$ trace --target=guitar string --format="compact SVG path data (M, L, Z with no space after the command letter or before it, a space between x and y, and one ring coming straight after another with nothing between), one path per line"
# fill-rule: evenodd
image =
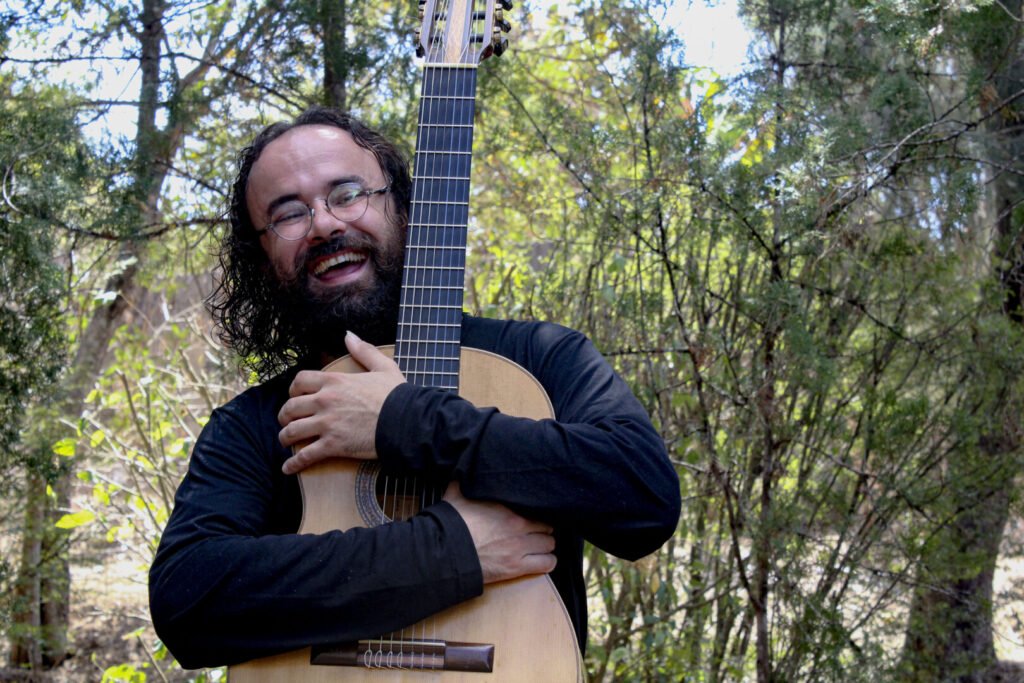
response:
M440 175L433 170L438 156L433 144L427 144L427 139L436 144L434 125L438 111L436 95L445 84L438 79L443 79L443 67L427 67L428 71L422 100L424 111L423 121L426 125L422 141L425 152L422 171L429 179L417 184L425 191L426 196L422 196L424 212L428 218L427 223L432 224L443 222L434 219L435 206L430 203L435 198L436 190L435 177ZM415 277L425 284L429 273L435 272L429 269L437 264L426 262L435 258L437 250L422 251L429 245L429 241L425 239L419 242L418 263L428 267L416 270ZM435 617L431 617L419 623L419 640L426 642L437 637L437 621ZM436 17L444 17L443 28L447 33L450 29L451 7L448 0L442 0L441 7L437 10ZM421 647L420 668L435 668L437 663L429 657L427 649ZM416 331L422 333L424 318L430 318L422 314L416 321ZM429 303L428 297L430 290L424 286L418 296ZM431 386L435 383L429 374L422 378L424 384ZM416 364L418 368L426 370L425 363L429 361L417 359ZM417 625L413 624L413 638L416 639ZM419 348L417 356L428 355ZM436 230L436 228L424 228L424 230ZM421 334L421 342L418 346L423 347Z
M457 375L452 376L452 355L458 352L456 323L459 317L451 311L457 307L461 313L461 286L457 292L448 275L457 275L464 262L466 243L458 238L464 230L460 220L453 221L453 212L469 211L464 201L453 202L452 191L456 192L455 200L465 200L454 188L453 177L468 189L468 177L463 178L455 171L463 170L462 176L469 173L458 167L459 153L459 131L468 131L468 140L472 140L474 74L469 78L454 79L457 86L466 87L469 91L455 93L454 99L444 99L433 93L453 91L450 82L457 72L460 78L465 75L461 68L446 65L439 68L427 68L421 94L421 119L427 123L426 134L422 127L417 133L417 150L424 150L413 170L429 178L446 178L443 197L437 197L437 186L431 183L432 196L422 197L424 184L414 183L414 210L430 208L424 231L439 232L442 249L429 249L424 257L418 243L407 258L407 263L415 261L411 274L407 271L406 278L409 286L402 290L402 315L399 321L400 347L405 354L410 375L423 381L429 386L439 386L448 390L457 389ZM420 299L438 304L427 308L436 316L453 322L450 326L442 323L425 339L422 334L425 324L412 313L417 288ZM421 489L421 508L435 502L436 490L424 485ZM408 501L407 492L404 488L402 496L397 494L392 519L405 519L406 509L398 507L398 500ZM422 640L426 640L427 621L431 622L431 640L436 639L436 619L431 618L422 622ZM443 0L442 5L434 14L445 18L446 25L450 18L450 4ZM399 636L398 666L403 666L405 628ZM450 121L433 122L426 112L433 112L436 118L438 111L444 112ZM470 45L468 40L463 40L460 62L466 64ZM432 288L424 279L429 271L434 273L436 286ZM421 332L418 342L405 344L416 337L411 332L405 334L407 327ZM383 639L378 648L377 665L383 664ZM441 253L455 257L455 265L445 261ZM430 139L443 151L435 152L425 139ZM422 649L421 665L427 666L428 654ZM435 657L430 657L430 667L442 666ZM473 21L471 12L467 23L472 31ZM447 143L447 161L443 157L445 145L440 143ZM464 160L468 166L470 150L465 150L467 156ZM396 639L392 633L390 655ZM469 122L459 119L469 114ZM386 663L390 668L392 661L389 657ZM413 624L413 641L416 634ZM441 219L433 219L440 213Z
M449 104L443 100L439 96L450 91L450 82L451 66L447 64L447 58L441 60L443 64L437 73L438 87L433 88L431 93L433 97L431 104L435 111L435 120L431 122L431 133L438 150L445 150L442 140L443 129L434 123L445 123L443 117L436 115L440 112L446 112ZM442 186L446 193L452 182L452 176L449 169L443 170L435 165L443 158L439 153L434 159L435 167L439 172L430 175L446 178ZM445 0L444 4L445 28L446 34L450 38L454 32L451 23L453 21L451 1ZM441 210L441 205L433 204L431 212L436 219L430 222L445 226L448 222L446 212ZM429 626L429 640L438 640L438 627L437 618L432 617ZM429 257L432 272L437 273L441 272L436 269L437 261L440 257L440 250L433 249ZM430 366L430 383L433 387L438 385L437 377L432 373L436 368L436 361L426 361ZM430 668L437 668L437 662L427 657L425 652L423 660L425 664L429 662ZM431 186L434 191L430 199L435 200L439 199L437 191L438 185L431 181ZM445 311L442 307L436 313L438 321L445 318ZM440 230L442 237L448 228L440 227L431 230ZM426 640L428 625L424 624L424 635ZM428 353L423 355L436 355L436 345L433 354Z
M421 126L417 132L416 156L424 155L420 158L414 158L414 174L423 174L423 167L428 161L426 145L427 131ZM425 66L426 70L420 95L420 123L425 123L428 117L429 101L426 97L430 87L429 82L433 73L429 66ZM414 206L419 223L425 222L422 209L426 206L422 203L424 190L423 184L414 176ZM412 273L407 273L407 282L411 283L408 289L410 298L415 298L415 291L419 285L417 281L423 274L420 268L415 268ZM405 314L411 318L408 335L409 338L414 338L413 331L417 329L415 325L418 320L415 306L411 304L406 307ZM420 250L414 246L407 258L407 264L410 258L414 260L416 266L422 265ZM409 240L411 245L419 242L420 235L418 232ZM415 641L417 624L412 624L411 640ZM404 655L405 628L401 635L401 650ZM415 367L416 361L409 359L410 370ZM428 51L433 41L428 40ZM412 376L412 381L416 381L416 377ZM416 230L421 230L417 225Z
M412 315L411 301L416 284L414 278L419 269L407 267L403 275L406 284L401 288L400 303L400 312L396 342L395 361L405 366L408 379L415 381L415 370L409 357L413 355L409 352L410 341L408 332L407 317ZM415 174L420 171L420 159L417 158L423 148L423 129L418 127L414 159L413 195L410 211L407 242L412 246L414 242L416 224L420 222L418 201L421 188L416 181ZM397 635L393 632L387 637L390 642L389 652L393 652L395 641L399 644L399 664L401 665L404 652L404 643L406 636L406 629L402 628ZM428 70L421 85L420 102L420 119L423 120L425 113L425 100L424 95L427 85ZM410 248L406 258L406 264L417 259L416 248ZM394 522L404 521L393 511L391 518ZM385 494L389 486L385 475ZM383 635L378 647L383 650ZM430 2L424 9L431 13ZM385 497L382 508L388 503ZM418 263L411 263L414 267Z

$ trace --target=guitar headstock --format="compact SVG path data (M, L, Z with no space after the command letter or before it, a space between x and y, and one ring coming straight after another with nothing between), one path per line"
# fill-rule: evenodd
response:
M425 59L428 64L456 64L475 65L490 55L501 55L509 43L503 34L511 30L502 13L512 8L511 0L419 0L420 27L416 34L417 54Z

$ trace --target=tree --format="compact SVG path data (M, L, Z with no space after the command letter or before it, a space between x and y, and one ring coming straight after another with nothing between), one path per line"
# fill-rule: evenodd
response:
M976 268L985 238L966 229L983 205L976 181L980 167L1011 168L983 154L976 131L989 116L970 107L976 100L957 77L952 45L936 39L936 12L893 4L747 2L744 9L761 38L754 68L734 85L683 69L670 34L659 30L656 4L580 3L579 17L558 20L534 54L513 54L524 66L496 79L508 88L500 136L489 137L487 170L503 188L501 205L489 207L481 223L503 228L479 240L481 276L469 296L483 311L494 306L565 321L585 329L633 381L658 421L683 474L687 505L675 546L650 569L591 563L608 614L590 663L598 677L649 680L699 671L710 680L878 679L898 666L883 644L904 634L893 618L936 543L946 548L937 565L964 549L940 540L955 524L950 501L1001 499L992 491L1006 491L1014 470L971 455L995 415L1013 414L1007 391L989 393L997 376L1013 383L1020 333L990 314L992 289ZM999 525L983 534L964 516L972 541L988 553L960 554L975 567L991 566ZM1003 438L998 446L1008 456L1015 448ZM948 477L953 462L961 479Z
M222 122L243 106L296 112L313 101L344 95L349 106L377 111L383 125L400 131L409 117L400 98L385 108L373 104L382 93L408 92L413 81L388 65L413 50L397 50L392 32L410 22L398 4L359 5L338 17L330 16L335 4L301 1L279 5L239 6L230 0L204 7L161 0L143 0L137 5L25 7L18 20L18 52L4 59L20 71L12 80L51 75L50 68L85 62L98 77L120 60L136 63L141 75L137 100L81 100L77 110L105 117L111 108L132 107L137 112L133 139L118 136L93 143L105 156L106 168L87 193L90 210L56 223L71 241L68 280L97 279L98 299L73 293L65 310L77 332L71 358L51 413L37 440L48 466L45 475L29 477L25 502L24 545L17 591L22 608L12 635L11 664L44 668L60 661L66 652L69 529L81 518L69 515L78 459L59 456L87 452L87 402L109 361L111 349L131 339L135 327L146 324L144 303L155 272L189 257L220 220L205 202L221 203L231 172L231 150L238 150L261 122L225 129ZM324 88L309 88L308 74L322 64ZM180 195L183 184L191 187L200 204L187 206ZM23 56L33 45L45 44L48 56ZM89 272L74 272L77 260L93 261ZM199 256L194 268L209 268L208 256ZM28 107L36 98L27 91L22 99ZM111 54L121 48L123 59ZM360 68L372 63L377 71Z
M53 390L67 351L58 320L65 289L60 270L51 259L56 236L46 216L63 213L68 203L77 200L89 166L73 118L68 115L69 97L59 88L41 88L32 93L34 108L21 107L10 79L0 77L0 88L5 93L2 106L5 124L0 136L3 202L0 206L0 285L5 293L5 302L0 314L0 360L3 366L0 394L0 458L0 490L5 501L18 494L14 474L23 469L43 477L50 466L50 445L33 438L38 430L27 430L32 436L22 440L29 405ZM6 590L0 608L6 621L22 607ZM5 558L0 565L0 585L7 589L13 568ZM64 144L39 144L42 139L63 140ZM17 512L5 508L0 520Z
M987 295L979 304L975 337L980 353L964 372L969 379L969 399L977 408L975 432L948 461L952 495L937 508L947 521L925 547L910 610L903 665L909 680L932 680L938 676L967 681L995 680L998 675L1013 675L996 658L993 634L993 579L1001 541L1010 515L1011 485L1021 471L1022 389L1019 338L1024 316L1022 308L1024 253L1022 249L1020 207L1024 197L1018 174L1024 154L1019 128L1024 81L1021 35L1021 5L1019 1L979 7L968 13L949 12L935 18L934 25L948 30L948 40L967 76L965 92L971 99L972 124L983 134L972 170L990 186L984 212L978 218L978 230L991 245L991 261L987 268Z
M225 94L225 81L207 82L215 65L230 74L246 65L253 34L267 18L267 9L258 6L234 15L232 2L214 6L199 30L177 26L175 34L168 34L167 21L177 8L159 0L145 0L136 10L127 6L111 6L92 34L86 27L82 58L71 52L75 45L73 33L56 46L55 57L28 61L38 69L40 64L94 58L113 36L130 36L135 40L141 80L138 100L129 104L137 108L134 141L123 164L106 177L105 197L98 202L101 229L80 225L60 226L73 232L115 242L116 250L98 305L90 306L53 405L55 414L74 425L83 408L84 401L105 363L112 339L136 303L141 289L140 272L152 249L152 239L165 231L161 201L165 183L186 135L203 116L210 116L212 100ZM58 663L66 656L69 578L67 554L68 535L55 525L69 509L73 474L69 461L54 463L45 476L33 473L27 481L22 553L16 588L19 610L12 634L11 663L15 666L46 667ZM26 11L24 29L38 36L66 16L76 16L71 8L53 7ZM191 69L182 75L163 47L171 37L201 47ZM39 443L55 443L78 436L55 420L48 423ZM226 29L236 21L238 33L226 37ZM194 15L198 8L181 8Z

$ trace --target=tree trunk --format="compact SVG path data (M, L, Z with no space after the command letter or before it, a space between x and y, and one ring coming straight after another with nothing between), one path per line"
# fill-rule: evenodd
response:
M141 238L124 241L119 256L120 271L113 273L104 289L116 295L110 303L97 307L80 339L60 396L52 401L55 417L40 427L32 441L42 463L48 460L53 464L45 468L46 476L29 476L26 498L27 502L18 575L14 587L16 608L12 627L9 660L13 667L40 669L52 668L68 657L68 632L70 609L69 531L58 529L55 522L70 510L75 474L72 461L55 462L49 446L69 434L57 421L58 417L72 421L82 414L86 397L102 371L112 339L138 296L138 267L144 253ZM144 0L138 34L141 45L140 69L142 76L133 177L138 210L134 227L141 233L156 223L158 198L167 166L155 122L158 105L164 0Z
M347 88L349 76L349 56L346 48L347 36L347 0L328 0L322 3L323 47L323 55L324 69L323 78L325 105L344 111L348 105Z
M55 526L58 519L70 509L74 472L68 461L53 462L52 444L69 433L57 421L56 416L73 417L82 414L86 396L103 368L110 344L116 330L122 323L138 290L136 279L137 263L133 263L108 281L107 290L118 294L112 302L96 309L81 339L61 396L54 403L53 418L32 435L31 440L40 461L49 460L53 463L45 469L46 476L35 472L27 481L26 506L19 570L14 589L16 607L9 659L11 666L36 669L50 668L60 663L68 654L67 632L70 604L70 568L68 556L69 534ZM135 243L129 243L122 253L123 257L137 260Z
M1016 373L998 365L975 372L979 385L970 390L981 415L990 416L974 452L955 454L948 464L953 518L940 532L923 559L912 600L902 662L903 672L909 680L1001 681L993 640L993 579L1001 541L1010 512L1010 487L1018 474L1024 404ZM993 276L1003 301L996 314L1019 328L1024 322L1024 312L1021 308L1024 277L1024 254L1018 208L1024 200L1024 188L1017 173L1001 170L992 180L992 203L999 211L994 227ZM979 42L974 57L977 67L991 75L990 85L998 102L1009 102L1024 86L1024 65L1019 58L1021 25L1019 19L1022 0L1014 0L978 12L993 12L997 18L988 17L978 24L990 27L998 22L1006 33L991 41ZM992 135L987 153L995 168L1014 168L1024 156L1024 139L1019 123L1024 110L1012 103L988 118L988 132Z

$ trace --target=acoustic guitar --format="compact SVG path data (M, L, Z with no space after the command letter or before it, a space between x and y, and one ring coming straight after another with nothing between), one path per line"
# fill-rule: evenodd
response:
M421 26L417 38L419 55L425 58L413 176L414 180L396 345L384 349L393 356L409 382L451 390L479 406L495 406L505 413L538 419L553 417L552 406L540 384L520 366L498 355L460 346L474 108L478 62L492 54L501 54L506 44L501 32L509 29L501 14L511 6L506 0L497 8L494 0L420 0ZM483 594L400 631L355 642L313 647L257 660L229 668L230 683L278 683L285 681L364 683L577 683L583 681L583 666L572 622L549 576L540 575L487 585ZM414 481L383 476L375 462L331 458L299 474L303 498L302 534L371 526L408 518L441 496L440 491ZM358 372L365 370L348 357L325 367L325 371Z

